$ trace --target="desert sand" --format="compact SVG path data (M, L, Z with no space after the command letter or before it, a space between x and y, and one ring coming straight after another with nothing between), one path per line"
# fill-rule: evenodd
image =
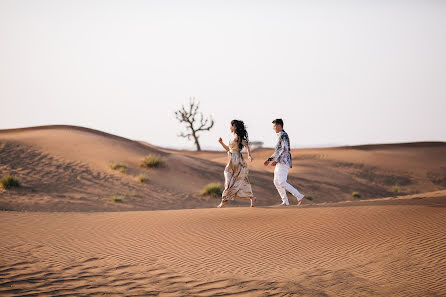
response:
M65 126L49 126L0 131L0 175L13 174L23 183L21 188L0 191L0 254L0 296L446 296L446 143L419 143L292 150L294 166L290 173L290 181L313 200L305 200L301 207L276 207L280 200L272 183L272 168L263 168L262 161L272 153L272 149L259 149L254 152L255 160L250 166L253 189L258 199L258 208L248 208L249 201L238 201L223 209L215 209L219 198L202 196L200 192L203 186L211 182L223 182L223 170L226 157L224 152L194 152L170 150L85 128ZM141 159L149 153L161 154L166 160L166 167L147 169L139 167ZM109 168L110 161L125 164L128 169L125 174ZM134 178L143 172L149 180L141 184ZM110 201L112 194L125 197L122 203ZM362 194L360 199L352 197L352 191Z

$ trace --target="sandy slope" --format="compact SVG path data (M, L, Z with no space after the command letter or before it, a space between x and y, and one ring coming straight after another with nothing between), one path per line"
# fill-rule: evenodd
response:
M0 175L14 174L24 183L21 189L9 191L0 191L0 208L6 210L53 211L98 211L176 209L216 206L218 198L201 197L200 192L204 185L213 182L224 183L223 171L227 156L224 152L188 152L167 150L98 131L79 127L65 126L46 126L24 129L0 130ZM313 197L315 202L343 201L352 200L351 192L360 192L362 200L393 195L392 188L398 184L402 195L446 189L446 143L418 143L413 144L384 145L338 148L293 150L294 168L290 171L289 181L305 194ZM255 161L250 164L250 177L259 205L273 205L281 201L272 182L272 167L265 168L261 163L272 154L272 150L260 149L254 153ZM142 158L150 153L161 154L167 159L167 166L159 169L144 169L139 166ZM108 168L109 162L117 162L128 166L128 174L121 174ZM110 203L110 197L116 195L124 197L125 203ZM140 174L150 177L147 183L140 184L134 179ZM248 205L249 201L240 201L232 205ZM290 198L294 204L296 199Z
M242 208L92 213L0 212L0 252L2 256L0 267L0 296L73 296L196 296L446 296L446 190L405 199L398 199L375 205L370 202L351 202L357 205L296 208Z
M23 187L17 190L0 192L0 208L7 210L58 211L142 210L161 209L177 209L216 206L219 199L200 196L200 192L205 185L212 182L223 182L224 165L196 157L170 153L158 148L98 131L79 127L62 126L41 127L0 131L0 175L11 174L15 175L23 182ZM269 176L265 171L251 174L256 180L269 185L259 191L259 204L273 204L277 198ZM140 167L141 160L149 153L161 154L166 160L166 166L158 169L144 169ZM108 168L111 161L128 166L128 174L121 174ZM125 203L112 203L108 200L114 195L125 197ZM142 184L134 180L140 174L148 175L149 181ZM244 201L237 204L247 205L250 201Z
M371 198L384 197L403 194L407 195L445 189L446 185L446 143L424 142L426 143L415 143L328 148L297 149L292 150L293 166L289 174L289 181L304 193L313 197L315 202L340 201L352 200L351 192L359 192L362 198ZM273 149L260 149L255 151L254 155L256 159L250 166L251 170L271 173L275 170L272 166L265 168L262 162L273 154ZM227 161L218 152L200 152L172 151L172 152L195 156L223 164ZM399 192L394 194L394 186L398 186Z
M189 152L168 150L89 129L66 126L50 126L0 131L0 175L12 173L23 182L22 188L0 192L0 209L0 219L0 296L446 296L446 143L423 143L298 150L293 151L294 165L289 180L303 192L314 197L315 204L307 200L302 207L261 207L277 204L279 199L272 183L272 167L266 168L261 164L273 151L261 148L255 152L250 174L260 208L230 207L223 209L183 209L214 207L218 199L199 196L200 189L209 182L223 181L223 170L226 157L222 152ZM166 158L167 166L159 169L142 169L138 164L149 153L157 153ZM112 171L108 166L111 161L128 165L127 175ZM109 202L111 195L123 195L124 203ZM142 172L150 178L146 184L134 180ZM361 192L361 200L351 198L351 191ZM401 192L393 194L392 187L397 183ZM248 202L242 201L232 205L246 206Z

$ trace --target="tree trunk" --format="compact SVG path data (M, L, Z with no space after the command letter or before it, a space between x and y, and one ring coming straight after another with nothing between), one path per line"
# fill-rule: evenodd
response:
M199 138L196 134L194 129L193 128L192 126L192 134L194 138L195 143L197 150L197 151L201 151L201 149L198 139Z
M196 137L195 142L197 149L197 151L201 151L201 149L200 145L198 141L198 137L197 139Z

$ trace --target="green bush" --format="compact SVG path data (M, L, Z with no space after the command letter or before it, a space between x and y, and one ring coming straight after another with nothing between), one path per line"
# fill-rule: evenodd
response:
M109 199L114 202L118 202L120 203L124 202L124 198L120 196L113 196Z
M202 193L204 195L219 197L221 196L223 191L222 186L218 183L210 183L203 188Z
M124 174L127 173L128 168L127 167L126 165L121 164L114 162L113 162L109 164L109 168L113 170L118 170L119 172Z
M143 183L148 180L148 177L146 176L147 175L141 174L137 176L136 179L138 182Z
M401 190L399 186L397 185L395 185L395 187L394 185L392 189L394 193L399 193Z
M155 154L149 154L143 159L141 163L141 167L148 168L157 168L163 166L165 162L165 159L159 155Z
M0 179L0 183L3 189L10 189L14 187L20 187L20 183L18 179L11 175L6 175Z
M303 198L309 199L307 200L313 201L313 197L311 196L306 196Z
M359 199L361 196L358 192L353 192L352 195L352 197L357 198Z

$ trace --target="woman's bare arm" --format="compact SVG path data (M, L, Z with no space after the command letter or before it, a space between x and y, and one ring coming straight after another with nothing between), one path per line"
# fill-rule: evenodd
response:
M253 157L252 157L249 145L245 140L242 140L242 145L246 147L248 154L248 158L251 160L249 161L253 161Z
M222 138L219 138L218 142L219 140L219 142L226 151L229 151L230 150L228 146L225 144L223 142Z

